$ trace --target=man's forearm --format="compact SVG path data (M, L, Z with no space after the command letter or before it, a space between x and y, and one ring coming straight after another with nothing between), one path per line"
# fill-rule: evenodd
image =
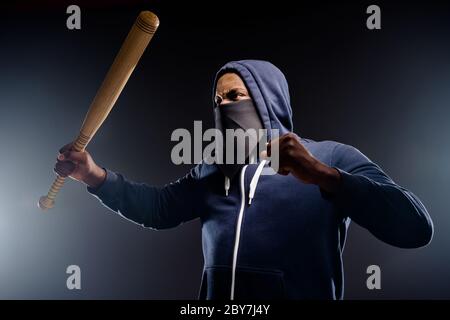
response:
M338 170L332 167L322 164L321 163L317 171L317 176L318 176L316 184L323 190L331 194L335 193L338 190L341 183L341 176Z

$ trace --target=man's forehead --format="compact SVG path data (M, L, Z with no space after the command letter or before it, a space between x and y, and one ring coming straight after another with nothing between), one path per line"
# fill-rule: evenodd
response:
M242 79L235 73L226 73L219 77L219 78L217 82L216 91L218 92L230 89L232 87L244 87L245 89L245 85Z

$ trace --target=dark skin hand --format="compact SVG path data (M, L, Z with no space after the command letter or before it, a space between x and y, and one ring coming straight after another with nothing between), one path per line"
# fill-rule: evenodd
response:
M317 159L301 144L298 136L293 133L288 133L268 143L267 150L261 153L261 158L266 158L271 155L272 146L278 143L279 153L279 168L278 173L282 175L292 174L304 183L317 185L323 190L329 193L335 193L339 187L341 176L337 170L326 165ZM54 170L58 175L80 181L93 188L100 186L106 178L106 174L105 170L97 165L92 158L88 151L77 152L72 149L72 143L69 143L60 149L56 164Z
M73 150L73 143L68 143L60 149L54 169L55 173L63 177L69 177L75 180L80 181L93 188L100 186L106 178L106 171L95 163L88 151L77 152Z
M282 175L292 174L304 183L317 185L323 190L329 193L333 193L337 191L341 180L341 176L337 170L328 166L317 159L301 144L298 136L293 133L288 133L266 144L268 150L261 153L261 158L266 158L271 155L272 146L277 144L279 149L279 168L278 173ZM60 149L56 164L54 170L57 174L64 177L68 176L73 179L84 183L91 187L95 188L101 185L106 178L106 174L105 170L97 165L92 158L88 151L79 152L72 150L72 143L69 143Z
M328 166L317 159L302 145L298 136L293 133L287 133L272 141L267 144L267 151L263 151L261 154L261 158L266 158L271 155L271 150L274 145L277 144L279 149L279 168L278 173L282 175L287 175L291 173L293 175L304 183L317 185L323 190L329 193L334 193L338 190L341 179L339 172L334 168Z

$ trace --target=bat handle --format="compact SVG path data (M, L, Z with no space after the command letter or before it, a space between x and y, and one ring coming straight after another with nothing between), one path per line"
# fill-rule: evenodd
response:
M59 191L62 187L65 181L65 178L58 175L57 177L52 184L49 191L47 195L40 198L38 203L38 207L43 210L47 210L53 208L55 201L56 196Z
M39 199L38 206L41 209L45 211L46 210L53 208L55 203L55 199L58 193L63 186L66 178L61 176L57 175L57 177L52 184L47 194L48 195L43 196ZM72 147L74 151L84 151L85 147L89 142L91 137L87 136L80 132L79 136L75 141Z

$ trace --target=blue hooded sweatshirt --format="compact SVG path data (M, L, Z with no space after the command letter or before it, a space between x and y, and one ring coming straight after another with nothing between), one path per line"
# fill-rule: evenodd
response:
M88 188L107 207L134 222L151 229L167 229L197 218L201 219L204 266L199 299L343 299L343 270L342 255L348 227L351 219L386 243L403 248L415 248L429 244L433 234L433 225L425 207L415 195L395 183L380 168L354 147L336 142L301 139L302 143L315 158L340 172L341 182L337 192L328 194L315 185L303 183L292 175L262 174L271 168L261 162L244 166L227 187L226 178L216 165L203 163L197 165L184 177L163 187L130 181L121 174L105 169L107 173L104 183L96 189ZM229 71L239 74L245 83L266 129L278 129L282 135L293 130L292 113L287 82L281 71L270 63L263 61L245 60L228 63L220 69L217 76Z

